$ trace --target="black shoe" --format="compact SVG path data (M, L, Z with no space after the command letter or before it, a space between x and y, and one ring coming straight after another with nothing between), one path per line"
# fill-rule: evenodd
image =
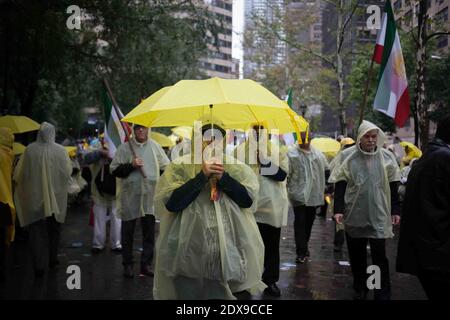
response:
M97 254L101 252L103 249L93 247L91 250L91 251L93 254Z
M150 265L145 265L141 267L141 275L145 275L151 277L155 276L154 275L154 271L153 273L152 269Z
M124 277L129 278L133 278L134 276L133 266L131 265L128 265L124 266L124 274L123 272Z
M353 297L353 300L366 300L367 298L367 291L365 290L360 290L356 291Z
M299 264L303 264L307 262L307 260L306 256L300 255L302 256L297 256L296 260L294 261Z
M111 251L117 253L121 253L122 251L122 247L119 247L111 249Z
M280 297L281 295L280 289L277 287L276 283L272 283L274 284L268 284L268 286L264 291L265 294L268 295L275 297Z

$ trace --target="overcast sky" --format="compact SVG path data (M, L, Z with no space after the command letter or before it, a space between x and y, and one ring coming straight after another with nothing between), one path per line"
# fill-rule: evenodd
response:
M243 61L243 56L242 43L243 37L244 15L244 0L233 0L233 24L232 47L232 57L240 60L240 73L242 79Z

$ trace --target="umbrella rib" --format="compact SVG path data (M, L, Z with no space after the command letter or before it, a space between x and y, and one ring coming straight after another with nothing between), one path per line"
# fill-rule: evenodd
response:
M218 86L221 92L225 103L228 103L229 102L225 93L225 91L224 91L220 81L220 78L216 78L216 80L218 84Z

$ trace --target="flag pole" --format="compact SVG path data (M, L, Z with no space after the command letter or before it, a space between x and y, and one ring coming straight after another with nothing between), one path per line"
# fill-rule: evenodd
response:
M370 66L369 68L366 82L364 95L363 100L363 102L361 106L360 112L359 125L362 123L364 115L364 111L367 104L367 99L369 87L371 81L373 68L374 61L372 57Z
M133 160L137 158L137 156L133 146L131 142L130 134L127 127L125 125L121 120L121 116L118 107L117 103L111 90L108 82L105 77L104 79L103 77L103 81L106 88L108 92L108 94L111 99L114 110L115 109L116 113L119 118L120 123L127 137L128 143L129 146L133 156ZM146 176L144 172L142 167L139 167L139 170L144 179Z

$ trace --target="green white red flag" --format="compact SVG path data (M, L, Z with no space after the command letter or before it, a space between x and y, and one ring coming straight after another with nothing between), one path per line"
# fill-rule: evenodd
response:
M381 28L378 34L377 41L373 57L373 61L380 64L380 70L376 95L374 102L374 109L384 113L394 119L395 124L399 127L403 127L409 117L410 103L406 71L400 41L396 26L393 12L391 2L387 0L385 5Z

